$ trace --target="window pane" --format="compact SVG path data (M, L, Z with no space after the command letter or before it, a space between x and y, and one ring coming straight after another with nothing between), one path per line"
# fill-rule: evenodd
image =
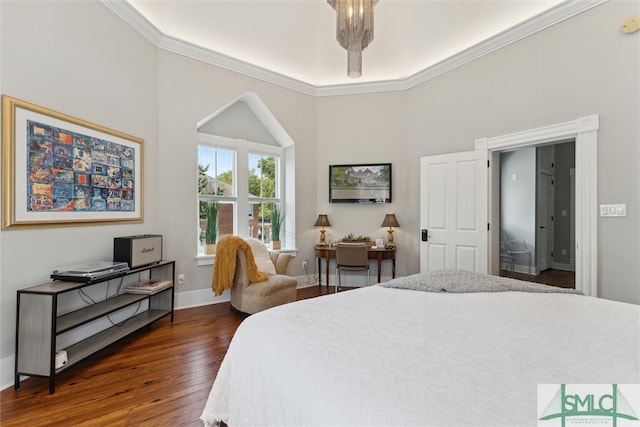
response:
M217 225L217 239L225 235L234 234L235 203L231 202L225 202L222 201L218 202ZM200 212L199 227L200 231L199 240L199 246L203 251L206 244L206 233L208 218L206 208L208 201L200 200Z
M253 153L249 153L249 176L248 187L249 197L272 198L276 198L276 173L279 159L276 156Z
M256 202L254 203L250 203L250 212L248 220L248 234L249 236L260 240L266 243L272 242L272 230L271 215L277 203L269 202ZM279 238L282 239L282 233Z
M221 196L228 197L236 197L234 185L236 180L235 171L235 150L198 145L198 183L199 205L199 252L203 252L206 245L206 233L208 220L207 203ZM235 216L235 202L227 200L218 200L218 209L216 235L216 240L226 234L234 234L235 228L234 220Z
M235 151L226 149L205 146L199 145L198 168L199 172L198 185L199 194L204 195L235 196L234 185L234 175Z
M219 202L218 221L218 237L226 235L230 235L234 234L235 203L227 202Z

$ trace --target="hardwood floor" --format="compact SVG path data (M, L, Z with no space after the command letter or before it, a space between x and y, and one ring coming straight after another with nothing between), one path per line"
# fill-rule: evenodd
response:
M537 275L531 275L520 273L512 273L509 271L502 271L500 275L507 277L511 277L522 280L545 284L558 287L575 289L575 272L550 269L548 269L541 272Z
M57 376L55 394L48 393L48 379L32 378L22 381L19 391L11 387L0 392L0 425L5 426L203 426L199 418L220 365L235 331L246 315L230 310L229 302L175 311L174 323L165 318L87 359ZM320 294L316 285L298 290L298 299L314 297Z

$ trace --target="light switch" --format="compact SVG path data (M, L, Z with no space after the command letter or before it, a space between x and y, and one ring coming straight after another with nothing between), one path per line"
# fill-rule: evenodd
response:
M512 181L517 181L518 178L518 174L516 173L512 173L511 177Z
M626 204L604 204L600 206L600 217L626 217Z

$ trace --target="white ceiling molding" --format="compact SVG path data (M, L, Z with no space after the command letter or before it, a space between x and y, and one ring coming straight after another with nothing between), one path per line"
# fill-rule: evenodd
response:
M100 0L104 5L160 48L286 88L314 96L327 96L407 90L460 66L508 45L607 2L609 0L568 0L550 9L488 39L456 54L405 79L399 80L324 86L315 86L236 59L164 34L127 2L118 0Z

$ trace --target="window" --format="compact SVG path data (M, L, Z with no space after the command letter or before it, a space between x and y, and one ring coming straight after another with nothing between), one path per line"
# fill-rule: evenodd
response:
M203 145L198 146L198 184L199 206L199 238L198 253L204 253L207 241L206 231L209 218L207 207L210 202L217 202L218 206L216 219L217 227L216 235L212 240L216 240L221 236L235 233L235 215L237 200L234 184L236 180L235 175L236 151L230 149Z
M198 159L199 237L198 254L206 254L207 207L208 203L214 201L218 203L217 218L217 237L229 234L257 238L267 243L271 242L271 212L284 206L281 178L283 174L282 149L274 146L208 135L199 134ZM281 240L284 240L284 224L281 233Z
M249 211L248 235L261 240L266 243L271 242L271 215L275 208L279 208L280 200L278 188L278 181L280 160L279 156L250 152L248 155L248 189Z

